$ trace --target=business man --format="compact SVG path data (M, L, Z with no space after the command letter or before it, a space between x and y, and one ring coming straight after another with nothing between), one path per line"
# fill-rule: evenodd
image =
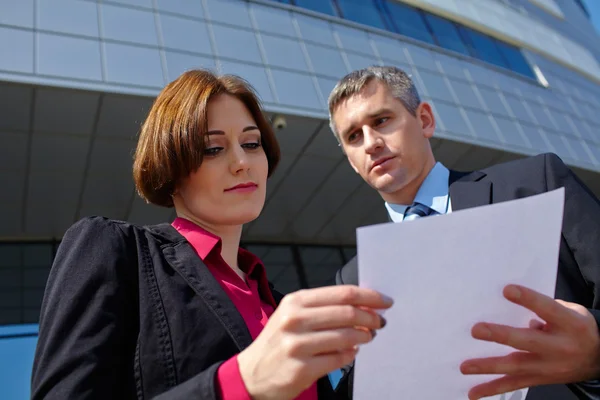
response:
M436 123L430 104L421 101L413 82L405 72L394 67L369 67L349 74L340 80L328 98L331 128L354 170L382 196L391 221L400 222L528 196L565 187L564 219L560 247L558 275L555 300L523 287L511 285L505 288L504 295L508 300L534 311L541 318L527 329L504 326L486 322L476 324L471 331L474 338L510 345L516 351L505 357L468 360L460 366L463 374L503 374L500 378L472 388L468 396L473 399L509 392L530 386L527 400L571 397L563 383L579 398L600 400L600 343L600 202L554 154L545 154L466 173L451 171L435 160L429 141L434 134ZM358 284L356 259L339 271L336 279L338 283ZM350 366L341 384L352 391L352 370ZM558 386L541 386L550 384L562 384Z

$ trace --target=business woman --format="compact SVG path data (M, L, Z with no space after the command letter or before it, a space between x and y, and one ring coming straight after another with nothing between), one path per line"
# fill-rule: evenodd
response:
M217 76L205 70L188 71L164 88L155 101L141 130L132 170L138 194L149 203L175 208L178 217L170 224L140 226L101 217L83 218L66 231L51 270L41 310L39 336L32 376L32 399L297 399L310 400L336 397L325 374L351 362L360 344L369 342L384 323L374 310L390 307L391 302L376 292L352 286L327 287L300 291L283 297L268 283L263 265L257 257L239 247L242 226L258 217L264 205L267 180L279 161L279 148L274 134L251 87L235 76Z

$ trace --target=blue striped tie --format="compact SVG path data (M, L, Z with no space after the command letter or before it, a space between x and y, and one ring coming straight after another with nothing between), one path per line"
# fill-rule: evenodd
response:
M438 214L436 211L427 206L416 202L406 209L403 219L403 221L407 221L414 220L420 218Z

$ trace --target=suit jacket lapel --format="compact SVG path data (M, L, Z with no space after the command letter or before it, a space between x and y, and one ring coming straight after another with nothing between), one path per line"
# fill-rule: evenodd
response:
M453 211L455 211L490 204L492 201L492 182L480 180L487 175L480 171L468 173L463 173L455 171L450 171L449 184L449 192Z
M170 243L162 248L163 252L167 261L183 278L221 322L240 351L249 346L253 341L244 320L229 297L188 242L181 237L176 242ZM161 227L162 234L170 228L174 231L174 227ZM174 232L168 232L171 237Z

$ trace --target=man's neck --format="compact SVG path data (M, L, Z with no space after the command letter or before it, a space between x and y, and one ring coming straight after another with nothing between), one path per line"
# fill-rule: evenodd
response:
M382 194L382 198L387 202L393 204L411 205L414 201L420 188L427 177L436 164L435 158L431 157L417 177L399 190L393 193L386 194Z

